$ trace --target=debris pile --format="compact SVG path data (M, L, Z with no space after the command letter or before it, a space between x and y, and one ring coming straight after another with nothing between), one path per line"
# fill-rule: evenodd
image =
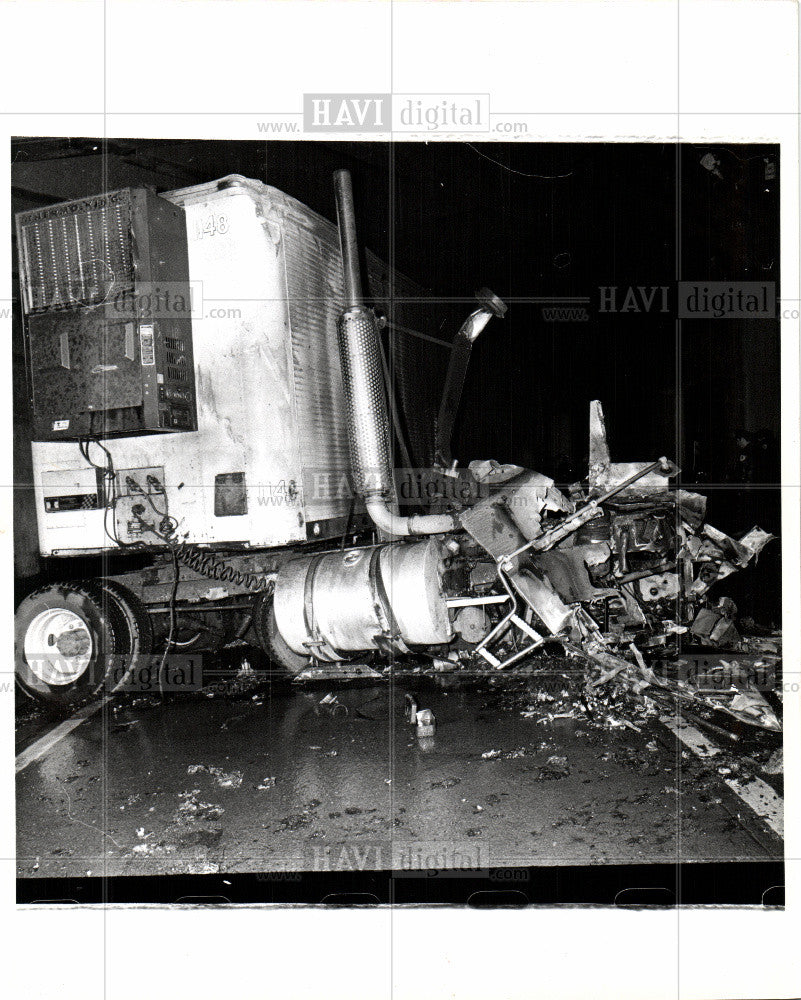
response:
M587 716L606 725L639 728L631 719L632 705L647 717L671 700L726 713L743 723L777 732L782 726L766 695L774 691L779 670L779 636L743 636L737 625L737 609L731 598L709 596L713 585L753 563L773 536L756 526L737 540L705 522L706 497L669 486L678 469L664 457L652 463L613 463L610 459L601 405L595 400L590 408L590 459L587 483L570 486L568 498L540 473L489 463L471 465L474 476L493 477L491 493L459 516L470 541L461 547L471 582L475 579L474 607L464 607L487 622L488 630L475 642L465 627L457 658L468 665L484 661L496 670L518 665L557 648L585 678L582 693L546 694L548 718ZM694 647L726 654L703 676L682 653Z

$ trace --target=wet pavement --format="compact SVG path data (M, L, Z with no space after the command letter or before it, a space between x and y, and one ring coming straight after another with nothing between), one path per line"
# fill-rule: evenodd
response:
M553 718L527 708L536 684L510 698L507 684L464 685L447 678L438 684L415 678L403 682L298 688L261 685L232 697L182 696L163 703L150 697L106 705L17 775L18 874L22 877L316 870L333 862L364 869L511 866L781 859L783 843L722 781L716 760L702 760L684 748L656 718L639 727L606 730L579 718ZM414 690L419 707L432 709L436 722L434 737L421 738L404 717L404 695ZM20 723L18 746L52 724L29 712Z

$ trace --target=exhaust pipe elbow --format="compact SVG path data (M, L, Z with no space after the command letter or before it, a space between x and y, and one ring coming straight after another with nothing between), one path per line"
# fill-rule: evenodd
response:
M447 514L413 515L406 517L392 513L385 502L379 499L368 499L365 504L368 513L378 529L388 534L398 537L441 534L455 530L457 526L455 518Z

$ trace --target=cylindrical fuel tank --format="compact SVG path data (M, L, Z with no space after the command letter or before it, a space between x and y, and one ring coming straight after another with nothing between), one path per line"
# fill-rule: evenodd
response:
M275 586L274 603L277 627L288 645L297 653L308 654L320 660L338 661L355 652L380 648L383 639L399 639L411 646L439 645L451 641L452 633L446 601L441 589L444 549L436 539L423 542L389 544L306 556L289 561L280 570Z

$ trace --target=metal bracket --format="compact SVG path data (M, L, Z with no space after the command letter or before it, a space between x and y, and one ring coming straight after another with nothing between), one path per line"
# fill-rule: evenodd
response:
M436 423L435 442L436 462L443 467L451 466L451 437L462 394L473 343L493 317L503 318L508 308L490 289L482 288L475 295L481 307L472 313L462 325L453 339L449 364Z

